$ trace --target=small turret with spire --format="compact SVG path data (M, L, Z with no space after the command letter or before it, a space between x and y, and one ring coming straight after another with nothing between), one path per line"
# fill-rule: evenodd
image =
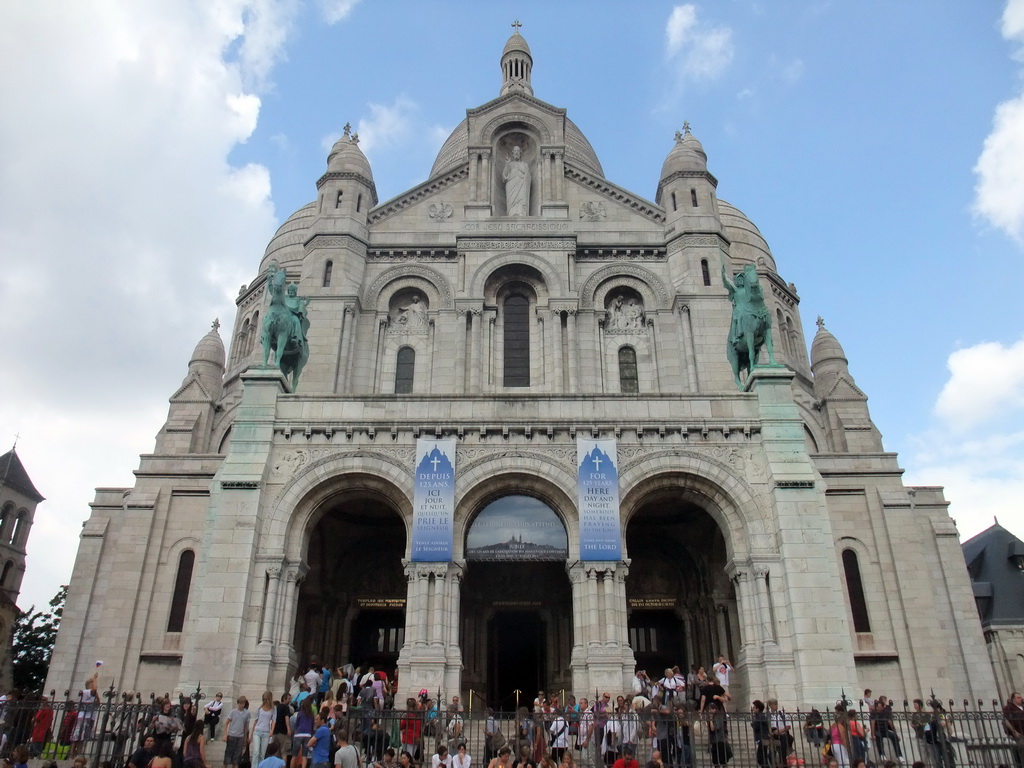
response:
M503 77L501 95L517 92L533 95L533 91L531 83L532 57L528 44L518 30L522 25L517 18L512 24L514 31L506 43L500 60Z

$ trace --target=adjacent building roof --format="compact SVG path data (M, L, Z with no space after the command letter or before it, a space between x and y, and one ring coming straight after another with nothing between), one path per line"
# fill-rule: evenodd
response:
M972 582L981 620L984 627L999 625L1024 625L1024 542L997 523L962 544L962 548Z
M9 487L19 491L36 502L40 502L45 499L34 486L14 448L0 456L0 485Z

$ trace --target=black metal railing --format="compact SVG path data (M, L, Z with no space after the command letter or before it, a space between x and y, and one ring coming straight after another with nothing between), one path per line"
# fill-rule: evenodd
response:
M524 752L532 761L554 754L557 763L567 751L576 765L598 768L608 765L628 747L642 766L659 750L664 768L702 768L727 762L743 766L821 766L832 756L843 766L863 758L868 766L921 761L932 767L1024 765L1024 744L1008 736L999 702L924 700L922 707L906 701L891 709L872 711L866 703L844 700L852 715L840 716L835 709L807 711L781 708L775 712L727 711L723 717L682 707L659 710L655 707L621 713L553 713L423 710L347 708L333 723L334 731L346 730L367 761L379 760L387 749L410 751L415 761L427 763L442 745L454 754L463 743L476 766L485 767L501 746L508 746L515 757ZM7 701L0 709L6 751L25 743L33 757L60 761L81 754L95 767L106 761L119 768L152 732L162 701L154 695L121 694L109 689L94 703L54 699ZM197 689L191 696L172 699L171 714L182 722L171 737L180 752L189 701L202 720L202 692ZM209 764L221 763L223 718L215 736L206 747ZM263 756L251 755L254 766Z

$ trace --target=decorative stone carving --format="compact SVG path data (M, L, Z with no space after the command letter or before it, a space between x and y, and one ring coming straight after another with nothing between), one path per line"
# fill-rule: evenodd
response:
M428 214L429 218L440 222L452 217L454 210L452 204L445 202L440 202L436 203L431 203L428 209Z
M605 325L606 334L631 334L644 333L645 319L643 300L632 291L622 290L609 295L606 307L607 317Z
M388 335L418 335L425 334L428 329L428 319L427 315L428 303L425 296L417 292L404 291L395 294L390 302L389 315L390 323L388 329Z
M579 218L586 221L598 221L606 219L607 215L606 207L604 201L585 201L580 203Z

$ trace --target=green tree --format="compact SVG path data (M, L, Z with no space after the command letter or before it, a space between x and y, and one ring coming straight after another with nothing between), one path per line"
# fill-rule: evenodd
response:
M45 682L56 636L61 620L67 594L68 586L63 585L49 603L49 612L35 611L34 604L26 611L20 611L13 630L12 666L13 682L14 686L24 691L36 691L41 690Z

